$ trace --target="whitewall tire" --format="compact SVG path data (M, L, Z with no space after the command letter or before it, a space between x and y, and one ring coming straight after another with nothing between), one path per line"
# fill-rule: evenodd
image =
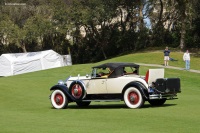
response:
M144 104L144 100L141 93L138 89L134 87L131 87L127 89L124 93L124 101L127 106L127 107L132 108L139 108L143 106Z
M52 94L51 93L51 97L50 100L51 98L51 103L54 108L58 109L62 109L67 107L68 105L68 100L66 96L63 92L64 91L58 90L54 90Z

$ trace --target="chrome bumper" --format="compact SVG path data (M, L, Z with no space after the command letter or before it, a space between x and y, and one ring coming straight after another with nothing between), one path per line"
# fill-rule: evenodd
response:
M150 100L155 99L166 99L170 100L174 99L178 99L176 94L150 94L149 97L149 99L152 99Z

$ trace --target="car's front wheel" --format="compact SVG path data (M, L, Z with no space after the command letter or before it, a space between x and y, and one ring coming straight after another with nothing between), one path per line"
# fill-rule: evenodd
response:
M138 89L134 87L131 87L127 89L124 93L124 101L127 106L127 107L132 108L139 108L143 106L144 104L144 98L143 98L141 93Z
M51 98L51 103L54 108L58 109L62 109L67 107L68 105L68 100L66 96L63 92L64 91L58 90L54 90L52 94L51 93L51 97L50 100Z

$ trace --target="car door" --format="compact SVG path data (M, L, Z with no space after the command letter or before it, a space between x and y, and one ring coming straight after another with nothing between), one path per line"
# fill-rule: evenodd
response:
M122 90L124 86L123 79L119 78L109 78L107 81L107 90L109 94L117 93L121 93Z
M107 92L107 87L106 82L107 78L92 78L87 84L86 86L87 90L87 94L106 94Z
M107 88L108 94L116 94L121 93L126 84L127 84L133 80L132 78L126 77L119 77L115 78L108 78L107 83Z

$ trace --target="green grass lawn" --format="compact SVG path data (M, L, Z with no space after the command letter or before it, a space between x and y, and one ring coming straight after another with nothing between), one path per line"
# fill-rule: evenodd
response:
M200 108L200 76L199 74L181 70L165 69L165 77L181 77L181 85L182 93L178 94L179 99L175 100L167 101L165 105L160 107L151 107L147 101L142 109L130 109L125 106L124 102L92 102L90 106L86 108L79 108L73 103L69 104L68 109L58 110L52 108L49 98L50 92L50 87L57 83L58 79L64 79L70 75L75 76L78 74L84 75L90 72L92 66L106 62L133 62L155 64L163 64L163 57L161 52L149 52L147 53L143 53L131 54L92 64L88 64L76 65L41 71L9 77L4 77L0 78L0 133L76 133L80 132L87 133L153 133L196 133L200 131L200 114L199 116ZM182 53L172 53L173 57L179 60L178 62L170 62L170 65L181 67L185 67L182 61ZM192 58L192 69L199 70L198 64L199 66L200 58ZM154 67L147 67L141 66L140 73L144 75L147 70Z

